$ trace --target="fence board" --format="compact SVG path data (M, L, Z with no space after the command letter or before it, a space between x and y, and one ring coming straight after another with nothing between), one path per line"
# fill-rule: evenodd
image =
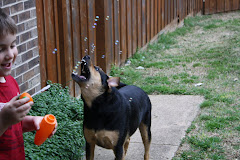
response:
M154 35L152 36L155 36L158 32L158 1L160 0L155 0L154 9L154 14L155 12L154 17Z
M102 59L105 59L106 65L106 71L110 71L111 66L114 61L114 57L112 53L113 53L113 47L112 49L113 43L113 11L112 0L104 0L104 4L105 10L104 14L105 22L105 31L104 31L106 36L105 43L105 49L106 47L105 53L105 57Z
M146 4L146 0L142 0L142 45L143 47L146 43L147 39L147 22L146 11L147 7Z
M162 13L161 19L162 17L161 21L162 23L161 28L163 29L165 26L165 0L161 0L162 2L161 11L162 9L161 15Z
M67 9L63 11L63 23L63 27L64 49L64 55L62 58L64 59L62 64L64 64L64 69L63 67L64 72L63 74L62 83L70 87L70 93L73 94L74 92L72 85L73 87L73 82L71 78L72 66L73 66L72 59L73 59L72 52L72 34L71 17L71 12L70 5L71 7L71 2L67 0L63 0L62 3L62 7Z
M137 47L140 48L142 47L142 0L137 0L137 33L138 37L137 42Z
M114 56L115 54L114 58L115 60L114 64L118 66L121 64L120 49L120 34L119 36L120 31L120 27L119 23L120 25L119 9L119 1L114 1L114 8L113 6L114 12L114 43L113 41L114 45Z
M154 0L149 0L150 2L150 9L149 13L151 14L150 19L151 23L150 24L150 40L153 38L154 34L154 17L155 13L154 6Z
M132 14L131 16L132 12L131 5L131 1L127 0L126 5L127 3L127 57L129 58L132 54Z
M233 0L232 4L233 2L232 9L233 10L238 10L239 8L239 2L240 4L239 0Z
M38 47L40 55L40 66L41 82L41 86L45 86L48 79L47 77L46 60L46 54L42 54L40 53L45 53L45 35L45 24L44 15L42 14L44 10L43 3L43 1L36 1L36 14L38 15L37 20L38 39Z
M171 20L171 0L168 0L167 3L167 12L168 10L167 15L167 24L170 24Z
M59 19L59 13L61 16L61 11L59 11L59 7L58 6L59 4L57 0L54 0L54 8L55 24L55 28L56 36L55 34L56 40L56 44L57 54L55 53L57 57L57 69L58 79L58 83L62 83L62 72L61 72L62 70L60 62L61 62L61 57L60 42L61 38L60 37L59 30L62 30L62 25L60 25L60 23L62 24L62 19L63 18ZM60 5L61 7L61 4Z
M147 42L151 41L150 40L151 34L151 13L150 15L151 1L150 0L146 0L146 22L147 20L146 26L146 30Z
M80 13L81 35L81 47L83 55L85 55L89 54L88 41L89 41L88 38L88 33L87 35L88 29L87 14L87 0L80 0Z
M54 17L54 13L53 2L51 1L44 1L43 6L46 9L44 10L45 20L46 24L45 22L46 34L45 36L46 40L46 48L45 52L47 53L46 62L47 67L46 69L48 78L50 78L53 82L57 82L58 81L57 78L58 77L56 72L55 72L57 69L56 54L51 53L54 51L55 47L55 40Z
M215 0L210 0L210 8L209 13L211 14L216 13L216 11L217 1Z
M157 32L160 32L162 28L162 15L161 17L162 13L162 0L159 0L157 6L158 11L157 9L158 13L157 11L158 16L158 20L157 18L158 24L158 28Z
M174 0L170 0L171 4L170 2L170 11L171 13L170 22L172 22L174 18Z
M72 49L74 60L73 58L73 62L74 66L76 66L78 62L81 58L82 57L81 53L78 52L81 51L81 47L80 30L80 18L79 20L80 14L80 7L79 0L72 0L71 11L72 9L72 34L74 35L73 38L72 42L73 50ZM78 85L75 85L75 83L73 83L75 91L73 92L79 93L80 91L80 89Z
M121 63L122 63L126 60L127 56L127 46L126 31L127 33L126 26L126 2L127 1L124 0L120 1L120 48L121 52L120 50L121 56Z
M137 4L136 0L132 0L132 52L135 53L137 49L137 31L136 33L137 29L137 7L136 9L137 5L135 4Z
M164 21L166 27L168 24L168 0L165 0L164 5L164 19L165 23Z
M87 35L89 40L88 43L89 52L88 53L91 57L91 59L94 65L96 65L96 52L95 48L96 42L96 35L95 37L96 33L95 34L96 30L95 28L98 26L94 25L95 21L95 0L87 0L87 9L86 7L87 12L88 30L88 35Z
M217 5L217 12L219 13L220 12L224 12L224 4L225 0L218 0Z

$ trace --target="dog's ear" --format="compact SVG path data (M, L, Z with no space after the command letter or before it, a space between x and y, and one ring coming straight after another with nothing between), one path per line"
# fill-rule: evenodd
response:
M119 86L120 82L120 77L111 77L107 80L109 88L114 87L115 87Z

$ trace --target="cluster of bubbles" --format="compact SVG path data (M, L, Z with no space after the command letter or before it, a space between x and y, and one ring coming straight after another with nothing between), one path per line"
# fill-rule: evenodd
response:
M96 16L94 25L91 27L96 28L97 24L96 22L98 21L99 17L100 16Z
M52 53L54 54L57 53L57 48L55 48Z
M94 42L91 46L92 48L91 52L92 54L95 50L96 46L95 47Z
M78 61L73 70L73 73L77 74L77 70L79 66L81 63L82 62Z

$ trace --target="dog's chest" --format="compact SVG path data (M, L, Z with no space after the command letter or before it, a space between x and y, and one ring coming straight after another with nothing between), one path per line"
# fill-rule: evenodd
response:
M113 149L116 145L118 141L119 137L119 132L115 131L111 131L103 130L96 131L92 129L90 129L84 128L84 135L87 142L91 144L96 144L107 149Z

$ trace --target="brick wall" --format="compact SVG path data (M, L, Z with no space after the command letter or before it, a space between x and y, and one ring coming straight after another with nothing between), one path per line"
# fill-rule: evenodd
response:
M14 19L16 23L18 28L17 39L17 45L19 53L13 68L12 75L17 81L20 87L21 92L28 92L32 94L39 90L41 88L40 83L40 71L39 62L38 41L37 24L35 0L0 0L0 7Z

